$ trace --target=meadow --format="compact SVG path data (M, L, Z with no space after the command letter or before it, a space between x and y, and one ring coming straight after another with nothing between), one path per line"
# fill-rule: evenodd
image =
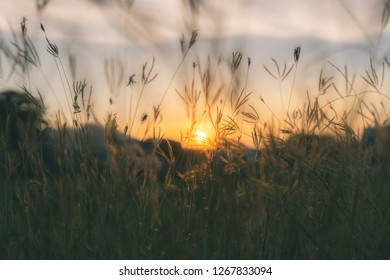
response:
M388 259L390 255L390 156L387 140L379 141L378 135L386 121L380 121L377 108L384 109L383 102L373 107L364 100L364 92L374 93L386 101L388 97L381 91L386 65L378 71L371 63L362 79L366 85L362 92L357 89L353 78L344 70L334 67L345 81L345 92L335 86L331 77L325 77L320 73L318 81L318 95L309 96L300 109L290 106L293 88L288 100L284 100L286 110L283 116L274 115L273 122L262 122L255 104L249 103L251 92L247 91L245 84L240 88L233 86L240 66L249 71L252 61L240 52L233 52L230 66L231 80L220 90L214 86L210 69L193 63L194 72L199 73L200 84L190 83L184 92L177 92L193 124L181 142L194 141L198 121L197 108L206 104L206 113L201 117L208 119L214 130L213 138L197 140L203 145L198 149L180 148L176 151L159 130L160 108L169 88L165 91L161 102L153 108L154 115L137 117L143 89L157 77L152 65L144 65L141 79L142 89L132 109L133 122L121 132L117 131L115 113L109 113L103 126L105 134L104 163L100 166L95 154L89 148L88 125L92 120L91 98L83 81L68 82L71 94L65 86L60 92L67 94L73 123L64 124L59 113L57 120L46 120L44 100L24 86L21 101L11 113L2 115L1 125L0 216L0 258L5 259ZM20 32L14 33L17 39L10 48L2 43L1 52L21 74L26 76L38 64L38 53L28 36L26 24L22 21ZM133 135L136 122L146 122L152 134L150 151L132 149L132 142L115 142L118 136L128 138ZM293 77L301 55L301 47L292 50L293 62L290 66L280 65L274 60L274 69L264 66L270 78L282 82L288 77ZM373 133L375 144L363 144L359 134L352 129L349 116L354 114L367 126L378 127ZM323 101L330 90L357 104L354 108L340 113L332 107L332 101ZM43 26L48 53L58 64L58 73L68 80L57 46L47 37ZM194 31L188 38L181 40L183 62L196 42L198 33ZM48 146L44 139L45 131L55 132L56 153L47 155ZM245 132L253 139L251 148L241 144L240 137ZM131 86L136 78L131 75L123 86ZM259 102L272 112L265 99L260 96ZM252 127L248 133L241 129L244 122ZM81 140L76 143L68 137L72 133ZM20 109L23 104L34 109ZM145 138L136 143L144 144Z

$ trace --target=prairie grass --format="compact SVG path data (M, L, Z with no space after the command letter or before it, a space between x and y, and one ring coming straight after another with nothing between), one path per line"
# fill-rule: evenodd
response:
M90 141L86 127L93 108L90 94L83 94L87 87L85 82L74 82L72 89L56 45L49 40L45 33L49 54L53 56L63 83L63 93L67 96L69 112L72 116L72 126L79 140L76 153L72 152L75 147L68 128L59 115L55 124L47 123L53 130L57 145L57 154L50 155L56 163L56 171L48 171L44 165L46 147L32 137L23 124L15 124L27 134L17 139L19 147L9 148L8 126L1 127L0 145L2 161L0 181L0 258L6 259L390 259L390 183L389 154L383 161L374 163L366 157L358 135L352 128L348 116L355 113L367 124L379 124L378 115L362 98L367 91L387 99L380 87L382 82L372 64L362 78L370 89L359 92L347 72L335 67L345 80L346 89L343 93L331 78L320 74L318 92L314 97L307 96L306 104L289 112L301 48L294 49L294 65L282 68L274 58L276 73L264 66L266 72L280 84L289 74L294 76L287 107L282 116L277 117L263 97L253 103L245 81L242 89L233 85L244 54L233 51L231 65L231 78L227 85L215 85L210 64L203 68L200 62L194 63L192 84L177 92L192 123L182 141L191 139L202 121L209 120L215 133L204 150L190 151L187 157L174 153L173 144L165 143L157 121L171 81L160 102L154 109L152 151L147 155L141 151L130 152L123 146L114 146L117 126L115 113L109 112L105 120L105 141L109 163L101 170L88 148ZM16 45L18 56L12 56L12 50L2 43L1 50L13 65L22 69L21 75L28 75L31 65L37 64L38 56L22 25L23 45ZM152 66L143 65L142 87L135 108L130 108L132 120L123 135L133 135L140 102L146 86L156 77ZM323 98L331 88L343 99L354 99L358 105L349 111L337 112L332 105L339 99L327 102ZM106 62L106 77L113 87L113 100L123 78L111 76L114 72L112 62ZM182 40L183 58L174 73L175 78L191 47L196 43L197 32L193 32L187 48ZM264 106L274 115L276 123L263 121L258 110L259 105ZM162 158L167 167L162 176L154 162L156 156ZM246 148L240 140L244 134L251 136L254 148ZM18 151L23 151L19 161L8 166L4 163ZM248 133L242 129L244 123L252 127ZM135 76L131 74L128 85L133 85ZM250 69L251 61L248 57L246 74ZM195 82L195 77L200 77L199 83ZM37 143L33 150L30 143Z

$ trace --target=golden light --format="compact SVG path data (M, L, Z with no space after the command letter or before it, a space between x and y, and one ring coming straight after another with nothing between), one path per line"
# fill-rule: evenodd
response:
M204 131L198 130L200 131L196 131L195 134L194 140L199 143L201 144L205 144L205 143L207 139L207 135Z

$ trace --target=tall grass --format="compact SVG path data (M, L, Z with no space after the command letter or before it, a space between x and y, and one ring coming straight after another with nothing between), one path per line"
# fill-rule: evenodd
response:
M53 57L64 85L62 90L68 97L68 106L73 116L73 123L81 142L76 154L65 123L58 117L55 133L58 154L53 155L59 169L49 174L43 163L44 146L28 150L29 141L19 141L20 150L30 151L26 164L18 165L18 173L2 164L0 176L0 258L7 259L388 259L390 255L390 191L388 187L390 180L389 157L375 163L366 157L358 135L352 128L348 116L354 112L368 123L373 121L365 115L372 112L362 97L368 91L387 98L378 86L381 82L372 63L363 79L371 89L359 91L346 73L337 69L345 80L346 88L344 93L330 77L319 76L318 94L308 98L302 107L289 112L300 52L300 48L294 50L294 65L281 69L275 59L276 74L265 67L266 71L281 84L290 73L294 75L286 113L278 118L263 96L253 102L246 81L241 89L231 86L243 56L241 52L233 52L231 63L231 81L222 85L216 85L209 62L204 69L199 61L193 65L192 84L177 92L187 111L191 125L186 139L191 137L201 122L205 119L211 123L215 132L208 148L181 162L168 142L168 153L160 147L163 140L155 122L152 156L144 154L142 161L134 152L112 145L117 127L115 113L109 112L105 126L109 164L101 171L86 147L91 140L85 128L89 118L82 118L81 113L91 114L91 97L84 94L86 82L74 82L73 89L68 81L57 47L46 37L49 52ZM148 71L143 65L142 87L132 117L129 134L134 135L134 127L145 86L154 80L153 62ZM354 99L358 104L357 109L338 113L332 105L340 99ZM16 46L25 59L16 56L13 65L32 64L27 53L35 49L26 45L22 48ZM263 121L258 108L264 105L275 115L276 124ZM2 158L10 158L14 151L8 148L3 127L0 146ZM161 176L154 161L156 155L168 162L167 172ZM177 74L196 38L195 31L173 76ZM251 136L255 148L250 150L240 142L242 133ZM333 88L340 98L329 101L324 98ZM155 120L167 94L167 89L155 110ZM9 49L2 45L2 51L12 61ZM243 130L244 122L252 128L249 133ZM115 85L115 79L107 72L108 79ZM247 74L250 69L251 61L248 57ZM203 160L194 160L202 152ZM173 168L179 164L180 172Z

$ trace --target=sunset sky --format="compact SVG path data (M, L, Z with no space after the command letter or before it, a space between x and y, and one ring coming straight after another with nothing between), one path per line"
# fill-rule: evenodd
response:
M219 82L228 85L230 64L232 51L242 51L244 59L239 72L241 80L245 80L247 57L252 58L247 90L253 92L251 102L259 111L261 118L268 119L270 114L259 101L260 94L267 101L276 115L280 115L285 109L292 83L292 79L286 79L282 85L282 102L278 82L271 78L263 66L274 69L273 58L281 64L294 64L293 49L300 44L302 48L294 89L293 106L298 107L303 104L307 90L317 87L319 74L322 69L325 74L334 75L338 73L328 62L344 69L344 64L348 65L353 73L363 74L371 57L375 66L380 66L384 58L390 55L390 42L386 27L383 31L381 23L384 0L348 0L281 0L277 1L255 0L229 1L183 0L158 1L147 0L124 1L94 0L52 0L39 14L34 1L25 0L4 1L0 2L0 39L7 44L12 43L11 29L18 30L22 16L27 16L28 33L34 43L41 58L41 70L31 69L30 82L14 73L8 81L9 66L4 56L0 54L0 85L2 89L27 85L33 93L38 90L43 93L51 117L59 107L69 118L64 91L54 60L46 51L46 42L39 25L43 23L50 41L58 45L61 59L69 76L68 55L75 55L77 64L76 79L86 79L88 86L92 86L95 112L102 122L109 111L116 112L119 124L123 127L129 120L131 101L133 114L141 89L142 65L146 62L150 65L155 56L155 72L159 74L153 82L145 87L136 117L137 123L144 112L152 116L153 106L157 106L166 90L167 97L161 107L163 118L161 125L167 136L178 138L190 126L183 105L175 91L182 92L185 85L190 86L193 75L192 63L199 60L206 68L207 56L211 56L211 67L216 71ZM104 63L108 58L123 63L124 79L116 92L111 94L105 78ZM198 40L174 78L174 74L182 58L179 41L183 33L188 39L193 29L199 30ZM137 84L132 87L126 87L127 78L134 73ZM199 123L199 129L210 130L209 124L204 120ZM114 105L109 105L109 97L114 98ZM199 108L198 115L202 115L203 108ZM142 127L136 130L142 134Z

